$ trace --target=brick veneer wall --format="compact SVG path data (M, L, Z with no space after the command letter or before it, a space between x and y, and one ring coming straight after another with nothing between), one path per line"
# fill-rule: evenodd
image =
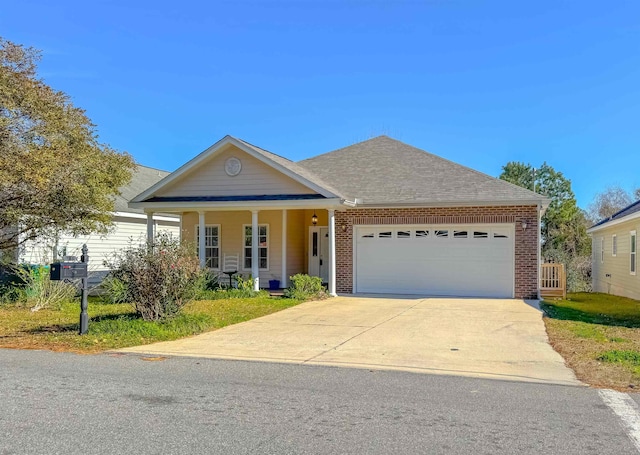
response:
M538 225L537 206L492 206L488 207L447 207L380 209L349 209L345 211L336 212L336 259L337 291L341 293L353 293L353 225L389 224L467 224L484 223L497 224L504 223L515 224L515 298L533 299L537 298L538 292L537 239ZM523 219L527 222L526 230L521 229ZM345 232L340 228L346 226Z

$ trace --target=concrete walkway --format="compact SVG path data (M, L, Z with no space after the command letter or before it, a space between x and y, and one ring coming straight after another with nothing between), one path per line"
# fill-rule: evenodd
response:
M550 347L541 315L534 302L526 302L521 300L361 296L353 296L306 303L274 314L185 339L123 349L118 352L174 356L184 356L327 365L396 370L570 385L580 385L572 371L565 366L562 358Z

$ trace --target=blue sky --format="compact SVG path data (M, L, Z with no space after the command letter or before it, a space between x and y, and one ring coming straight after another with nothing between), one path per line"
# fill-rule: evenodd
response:
M537 165L545 161L570 178L580 206L586 207L597 193L614 184L629 190L640 186L640 1L500 1L303 1L244 0L228 1L22 1L4 3L0 15L0 36L44 51L39 72L49 84L69 94L97 125L101 140L120 150L129 151L139 163L171 171L228 133L294 160L301 159L385 134L496 177L507 161L522 161Z

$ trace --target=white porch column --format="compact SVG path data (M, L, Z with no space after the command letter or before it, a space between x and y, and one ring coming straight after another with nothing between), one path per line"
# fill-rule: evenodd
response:
M153 212L148 212L146 213L147 217L147 243L152 246L154 239L154 227Z
M252 269L251 273L254 280L254 291L259 291L259 254L258 243L259 239L258 216L258 210L253 210L252 213Z
M205 212L199 212L199 225L198 248L198 254L200 265L201 267L205 267L206 263L206 254L205 243L206 239L205 216Z
M335 231L335 210L329 208L328 212L329 218L329 276L328 291L331 296L337 296L336 289L336 254Z
M281 287L286 289L287 285L287 230L287 210L283 208L282 213L282 256Z

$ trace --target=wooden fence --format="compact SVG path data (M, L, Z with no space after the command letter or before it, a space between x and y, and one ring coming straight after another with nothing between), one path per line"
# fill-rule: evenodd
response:
M564 264L550 263L541 264L540 287L541 298L566 298L566 273Z

